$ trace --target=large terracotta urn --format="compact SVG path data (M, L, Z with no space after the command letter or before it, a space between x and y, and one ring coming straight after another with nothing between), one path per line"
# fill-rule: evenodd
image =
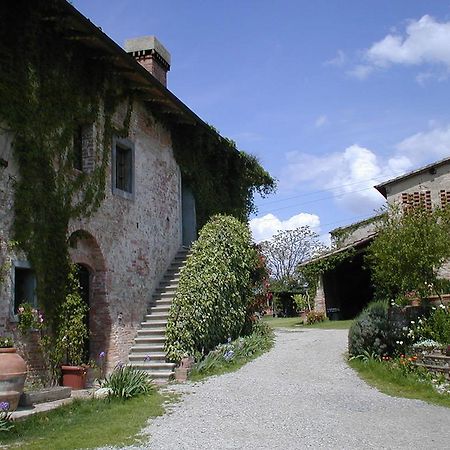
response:
M17 353L15 348L0 348L0 402L9 402L9 411L13 411L17 408L20 397L23 391L27 370L26 364L23 358Z

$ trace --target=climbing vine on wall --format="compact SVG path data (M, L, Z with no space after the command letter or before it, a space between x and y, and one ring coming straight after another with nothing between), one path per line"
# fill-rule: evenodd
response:
M344 261L352 257L355 252L353 249L348 249L337 253L326 256L325 255L320 259L318 259L298 268L298 272L301 278L307 287L307 291L311 299L315 297L318 287L320 276L327 272L332 270L342 263Z
M241 220L247 220L250 213L255 212L254 194L258 193L264 196L269 194L275 190L276 185L275 181L270 175L259 163L257 158L242 151L238 151L234 141L224 138L217 133L215 129L208 130L199 126L178 125L171 125L175 157L181 169L184 181L188 183L194 192L196 197L197 217L199 227L205 224L209 217L218 213L229 214Z
M60 2L48 0L27 1L18 0L14 3L2 2L0 9L2 24L0 31L0 59L2 63L0 74L0 121L14 134L13 149L19 175L15 182L15 217L13 226L14 236L20 248L25 251L35 271L37 282L37 295L51 323L65 297L69 266L67 235L69 220L89 216L99 206L105 195L106 173L112 135L127 136L133 100L127 96L127 90L117 75L101 60L96 61L87 57L85 48L64 34L67 27L62 16L55 20ZM88 171L80 172L74 170L75 155L73 137L79 127L96 124L94 166ZM113 117L118 105L128 98L128 110L122 127L115 127Z

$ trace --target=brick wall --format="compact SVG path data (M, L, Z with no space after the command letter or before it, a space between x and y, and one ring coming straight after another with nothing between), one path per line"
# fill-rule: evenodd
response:
M144 316L153 291L181 244L181 174L173 155L170 133L154 119L142 103L135 102L131 119L129 139L135 145L135 190L134 201L112 194L111 169L107 175L106 197L99 209L89 219L73 221L70 225L69 234L81 229L87 233L88 238L79 240L76 247L70 250L73 260L89 268L91 275L91 301L90 324L92 333L91 340L91 353L95 358L101 350L107 352L107 363L109 370L119 361L125 362L136 331ZM6 169L0 169L0 228L5 239L11 239L10 226L12 221L13 201L12 185L8 180L17 175L17 169L11 161ZM8 280L0 288L0 332L11 331L14 324L11 320L10 308L13 297L12 287ZM97 131L95 125L83 133L83 169L89 171L96 158L95 152ZM12 161L11 138L0 134L0 156L7 160ZM126 112L126 103L113 118L120 124Z

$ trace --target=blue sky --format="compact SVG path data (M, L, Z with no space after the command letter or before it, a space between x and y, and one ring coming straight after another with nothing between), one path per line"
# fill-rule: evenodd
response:
M168 88L206 121L237 142L239 148L254 154L279 182L278 192L266 199L257 199L259 214L250 221L256 239L266 238L278 229L308 224L321 234L369 216L383 204L383 197L371 187L379 182L450 155L450 2L439 0L292 0L164 1L74 0L74 5L120 45L126 38L155 34L172 54L172 65L168 80Z

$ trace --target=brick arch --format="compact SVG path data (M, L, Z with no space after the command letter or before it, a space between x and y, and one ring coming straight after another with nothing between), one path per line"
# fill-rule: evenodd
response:
M89 270L90 274L89 304L90 304L89 318L90 340L89 350L91 359L97 360L99 353L103 351L107 352L110 339L111 329L111 322L108 297L107 292L107 266L100 247L94 236L85 230L77 230L71 234L69 239L70 245L70 256L73 263L84 265Z

